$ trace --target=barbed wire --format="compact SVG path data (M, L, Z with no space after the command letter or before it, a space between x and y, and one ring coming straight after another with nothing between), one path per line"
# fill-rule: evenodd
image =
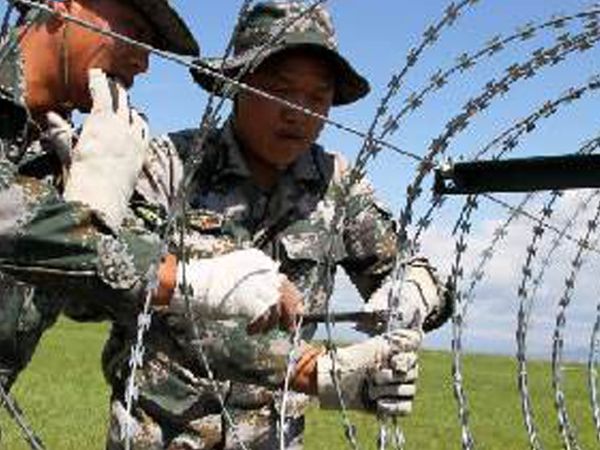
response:
M514 64L507 68L505 78L487 84L483 94L468 101L463 108L464 112L456 116L447 123L445 132L433 141L428 154L419 167L414 181L407 190L407 201L400 217L401 235L407 236L406 228L412 221L412 205L421 193L421 184L425 177L434 167L434 157L445 152L451 139L467 127L472 117L488 107L492 99L500 93L506 93L515 82L525 78L533 77L539 69L550 63L557 65L575 50L584 51L594 46L598 38L598 22L592 22L585 32L573 37L563 35L559 44L547 49L542 48L534 53L534 57L521 65ZM464 222L461 226L461 233L455 245L455 260L451 269L450 284L455 287L455 298L456 306L453 316L453 332L452 336L454 392L458 403L462 446L466 449L474 448L474 440L470 431L467 398L463 386L463 379L461 362L462 348L462 330L464 325L463 310L463 299L458 285L463 276L462 269L462 255L467 250L466 236L470 231L470 223ZM510 206L504 202L486 193L485 197L504 207ZM470 212L478 205L472 196L466 202ZM527 217L532 218L531 214L524 212L523 208L509 207ZM426 225L427 221L419 224Z
M552 382L555 394L555 405L557 409L559 428L565 448L569 450L574 449L580 449L575 430L571 423L570 417L567 411L565 395L563 389L563 382L562 363L564 340L564 329L566 325L566 312L571 301L577 277L584 262L584 258L587 248L587 243L591 242L592 236L596 233L600 216L600 202L599 202L593 219L588 222L587 229L576 254L571 264L571 271L565 282L565 290L559 301L559 307L556 319L556 323L553 335L552 360Z
M531 448L535 450L542 450L542 446L536 424L531 397L529 392L527 354L527 336L531 314L536 297L538 287L540 286L552 256L562 243L562 238L577 222L580 215L587 210L593 199L600 194L600 190L595 190L579 203L567 221L561 232L552 243L549 251L543 259L537 276L533 278L532 266L539 252L539 244L544 234L544 228L539 225L533 226L531 242L527 247L526 258L522 271L522 277L517 290L517 295L519 299L519 306L517 316L517 329L515 337L517 344L517 382L520 394L523 417ZM553 192L547 203L543 206L540 218L540 223L548 219L553 215L556 203L562 195L562 191ZM578 153L583 154L591 154L600 147L600 136L582 145ZM530 279L533 287L529 293Z
M458 5L451 3L446 9L444 14L438 22L433 25L429 26L423 34L423 39L417 46L410 49L406 57L406 63L397 73L393 75L388 83L388 89L386 93L380 101L374 117L364 138L363 144L356 158L354 169L358 175L367 163L369 159L375 157L379 151L382 138L374 138L374 132L379 123L388 111L390 101L399 94L403 80L407 74L417 63L422 54L427 47L433 46L439 39L440 34L444 28L452 26L467 7L477 4L480 0L462 0ZM383 129L393 128L392 124L388 126L389 118Z
M400 121L403 117L420 109L424 104L424 100L427 95L440 90L447 85L452 75L463 74L477 66L482 59L493 57L500 54L510 44L516 44L534 38L537 33L546 29L561 30L570 22L578 19L589 20L594 20L599 12L600 8L593 8L589 11L566 16L556 17L537 25L530 23L518 27L515 33L504 38L496 36L488 41L484 47L471 53L463 53L456 58L458 63L446 70L438 69L430 78L430 83L423 88L412 93L405 100L406 105L394 116L389 116L384 125L379 138L381 139L388 135L395 133L400 127Z

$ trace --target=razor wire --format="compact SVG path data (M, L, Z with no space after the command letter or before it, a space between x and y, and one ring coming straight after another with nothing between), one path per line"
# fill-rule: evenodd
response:
M45 447L42 441L36 434L26 420L23 411L14 398L9 393L5 391L4 387L0 384L0 403L7 411L16 424L26 441L33 450L45 450ZM2 435L0 429L0 444Z
M412 212L413 204L422 192L421 185L425 177L435 166L434 159L445 152L451 139L466 128L473 116L486 109L498 94L508 92L513 84L520 80L533 77L540 69L549 64L555 65L565 60L568 55L575 51L584 51L594 46L598 39L598 23L593 21L588 30L573 37L564 34L560 43L552 47L542 49L534 53L534 57L522 64L514 64L507 68L505 76L497 81L489 82L481 95L468 101L463 108L463 112L451 119L446 126L446 131L433 140L428 153L420 165L414 180L407 190L407 200L400 217L400 236L407 236L407 227L412 221ZM463 448L469 449L474 448L474 441L470 431L467 401L463 386L463 379L460 358L462 351L461 339L463 323L462 308L462 299L457 284L463 275L461 267L462 255L468 247L464 237L470 230L470 225L464 222L461 235L456 244L455 251L456 255L450 278L450 284L456 288L455 300L457 305L453 317L453 336L452 343L454 358L453 366L455 395L458 401L461 426L461 437ZM486 197L507 208L506 203L487 194ZM471 198L469 207L474 209L477 204ZM525 216L532 218L531 213Z
M535 278L533 276L532 266L539 251L539 243L544 234L542 227L534 226L532 232L531 244L527 248L526 260L522 270L522 277L517 292L519 299L519 307L517 315L517 330L515 336L517 344L517 383L519 388L523 418L528 435L530 447L537 450L543 448L536 423L529 387L529 377L527 359L527 336L531 315L536 298L537 289L541 284L546 271L552 260L551 256L561 246L563 239L559 234L553 241L550 249L544 257ZM572 215L563 228L563 235L576 224L578 219L589 207L591 203L600 193L596 190L579 203ZM552 194L550 199L543 208L544 214L540 221L544 220L552 216L554 209L553 205L561 196L560 191ZM532 288L529 293L529 281L530 279Z
M533 409L531 398L529 391L527 357L527 335L531 314L536 298L537 288L541 285L546 269L550 263L552 254L561 244L562 239L561 235L557 236L551 245L550 249L542 261L537 275L534 279L532 268L535 259L539 253L539 241L543 238L544 230L539 224L532 228L532 237L530 243L527 247L526 259L522 269L522 277L517 290L519 301L519 307L517 315L517 328L516 335L517 351L516 355L518 364L517 373L517 380L521 401L521 406L524 422L529 438L530 447L535 450L542 450L543 446L540 440ZM577 205L574 212L565 225L562 235L566 234L577 222L580 215L587 210L591 202L596 196L600 195L600 191L595 190ZM550 198L543 207L540 222L547 220L552 216L555 209L555 203L562 197L562 192L558 191L551 194ZM583 154L591 154L600 147L600 138L596 138L582 145L578 153ZM529 280L533 287L529 293Z
M200 67L189 61L185 61L181 58L152 48L151 52L167 59L171 59L200 71L211 75L236 87L267 98L272 101L276 101L288 107L302 111L303 113L315 116L329 124L341 130L363 138L371 145L381 146L389 148L410 158L421 162L420 167L423 173L421 182L424 177L433 167L433 159L426 157L421 157L413 153L405 151L381 139L373 139L371 130L365 133L361 131L330 120L330 119L316 115L306 109L277 98L268 94L256 90L235 80L231 80L224 76L203 67ZM413 220L410 218L411 206L411 196L415 199L420 195L419 191L421 171L418 174L416 182L411 185L413 189L408 191L409 200L401 215L400 221L401 225L401 235L407 236L406 232L406 226ZM514 212L524 214L520 205L516 207L487 195L487 198L498 203L504 208ZM594 45L596 41L591 42L586 38L579 40L579 50L584 49L591 44ZM548 57L557 62L564 56L559 53L555 55L544 55L542 51L542 57ZM461 118L451 125L457 127L466 126L466 122ZM525 216L531 220L535 221L540 218L534 214L526 212ZM27 0L17 0L22 3L37 7L42 6ZM447 10L448 17L454 16L456 12L456 7L452 7ZM513 67L513 77L519 71L524 69L521 67ZM390 87L390 91L399 89L400 84L394 84ZM113 37L127 41L128 38L121 36L114 33ZM547 225L554 231L558 233L561 231L558 228L551 225ZM112 33L102 29L94 31L106 33L109 37ZM493 87L496 89L504 90L504 85L500 84ZM144 44L130 40L132 45L144 46ZM476 1L465 1L460 5L473 4ZM431 39L435 41L435 33L432 37L426 38L427 43ZM438 142L441 147L431 146L439 150L443 146L443 142ZM398 279L402 278L400 271L395 271L395 273L400 275ZM136 356L141 361L143 353ZM369 153L369 156L374 156L376 152ZM451 24L453 20L448 20L447 23ZM142 323L139 329L144 328ZM412 67L413 62L407 66ZM87 27L93 29L93 25ZM329 319L326 325L330 325ZM409 253L415 250L412 248ZM74 22L79 21L75 18ZM71 20L69 17L64 18Z
M597 230L600 217L600 201L594 216L587 224L587 229L576 254L575 258L571 261L571 271L569 275L565 280L565 290L559 301L559 306L556 318L556 324L553 335L552 358L552 382L555 394L555 404L558 416L559 428L565 448L569 450L574 449L580 449L577 439L577 437L567 410L565 395L563 391L563 384L562 363L564 340L564 329L566 325L566 315L567 309L572 300L573 293L577 277L584 262L584 258L587 247Z

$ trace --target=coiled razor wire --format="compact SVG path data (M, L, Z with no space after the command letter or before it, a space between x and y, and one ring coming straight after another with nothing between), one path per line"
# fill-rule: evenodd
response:
M586 232L577 251L577 253L571 264L571 271L565 282L565 289L563 294L559 301L559 305L553 337L552 358L552 382L555 393L555 403L557 410L560 433L563 440L564 447L569 450L574 449L580 449L577 439L575 430L572 425L567 409L565 395L563 391L563 382L562 363L564 340L564 329L566 325L566 312L571 301L577 277L584 262L584 258L587 248L596 232L598 227L598 222L600 218L600 203L599 201L595 216L588 222Z
M304 108L255 89L212 70L195 64L189 59L158 50L148 45L100 28L65 14L59 14L64 18L98 32L142 48L163 58L210 75L235 87L261 96L317 118L342 131L363 138L364 142L355 167L358 175L364 168L367 161L385 147L420 163L416 176L407 191L406 203L400 214L399 241L401 246L394 273L394 279L400 282L403 277L403 261L418 250L418 242L408 240L407 228L412 222L412 206L422 192L420 185L435 165L435 159L446 151L450 139L466 128L471 117L485 109L496 95L506 93L514 82L535 75L536 71L546 65L555 65L577 50L583 51L593 47L598 39L597 11L556 18L537 27L533 25L521 29L517 34L521 39L529 39L537 31L551 26L559 28L575 18L587 19L588 32L573 36L563 35L560 43L554 47L538 51L531 60L521 65L517 64L507 68L508 75L500 80L489 82L483 95L470 101L465 107L465 111L457 116L447 124L445 132L432 142L425 157L402 149L382 139L399 128L396 120L387 120L380 138L373 138L375 128L387 112L389 102L400 90L400 81L408 69L414 66L423 50L438 39L438 35L443 27L452 25L462 9L477 2L467 0L456 5L452 2L441 21L426 31L422 44L409 53L405 67L394 77L388 86L389 90L376 114L374 122L366 133L324 117ZM540 217L527 211L520 205L516 207L490 195L483 196L514 213L538 223ZM149 325L149 294L143 312L139 318L138 341L142 342L143 336ZM473 442L465 415L461 413L463 448L472 448ZM132 351L132 369L143 362L143 344ZM217 109L206 114L202 124L201 129L208 131L215 122ZM511 41L508 37L504 41L494 38L488 45L490 54L496 52L499 47ZM17 0L22 4L55 13L46 6L30 0ZM472 61L484 55L476 53L471 57L461 57L463 69L470 67ZM414 95L409 98L410 111L421 105L422 96ZM434 84L443 86L447 78L443 73L431 79ZM385 448L387 434L382 426L380 433L380 448ZM552 224L544 222L544 229L552 230L560 236L561 230ZM466 243L460 243L455 261L460 262L460 256L466 249ZM459 264L454 267L453 275L457 281L463 275ZM459 396L456 389L461 383L460 370L455 378L455 395ZM328 341L333 345L330 327L331 323L327 319ZM404 439L400 432L396 439L398 447L402 447ZM390 297L390 310L397 313L397 306ZM136 397L137 391L133 381L131 387L132 398ZM453 321L460 327L462 323L460 314ZM156 285L156 279L149 281L148 287L153 289ZM466 399L459 399L459 408L466 405ZM563 239L575 240L570 235L564 234ZM334 351L329 351L333 361L335 365ZM589 246L588 250L598 251L595 247ZM407 113L404 108L398 118ZM203 142L199 139L199 147ZM456 350L461 351L459 345Z
M538 274L533 278L532 265L539 252L539 244L544 234L544 228L539 225L551 217L555 209L555 204L563 194L558 191L552 193L548 202L543 206L539 224L533 226L531 243L527 246L527 253L525 263L522 269L522 277L517 292L519 300L519 307L517 315L517 328L516 335L517 351L516 355L518 364L517 373L517 380L521 401L521 406L524 422L528 435L530 447L535 450L543 449L535 419L529 390L527 360L527 335L531 314L536 297L537 289L541 284L546 270L552 259L552 255L562 242L562 238L577 222L580 215L587 210L593 199L599 195L600 191L595 190L579 203L567 222L561 234L555 238L550 249L542 261ZM600 147L600 138L595 138L582 146L577 153L584 154L591 154ZM532 281L533 289L529 292L529 280Z
M538 225L533 227L531 244L527 248L527 258L522 270L522 278L517 291L519 299L519 307L517 315L518 326L515 337L517 344L517 382L521 399L521 406L524 422L528 435L530 447L537 450L543 448L536 424L529 388L529 377L527 363L527 334L532 311L536 298L537 291L552 260L553 255L563 242L563 238L577 222L579 218L589 207L594 199L600 195L600 191L595 190L579 203L563 228L561 235L557 235L551 244L550 248L542 260L537 275L533 277L532 265L539 251L539 242L544 234L543 228ZM554 205L561 196L561 192L555 192L543 208L543 216L540 221L550 218L554 210ZM533 288L529 291L529 279Z
M428 153L419 167L415 179L407 190L407 200L400 217L400 234L406 236L406 229L412 221L412 212L413 204L422 192L421 185L425 177L435 166L434 159L445 152L451 139L466 128L473 116L486 109L497 95L507 93L515 82L535 76L540 69L549 64L555 65L565 60L567 56L577 50L584 51L592 47L598 41L598 25L593 23L588 30L575 36L563 36L560 43L550 48L540 50L534 53L534 57L522 64L514 64L507 69L505 77L487 84L483 94L468 101L462 112L447 123L445 132L433 140ZM460 361L462 350L461 339L463 323L462 308L462 299L457 284L462 277L461 256L467 249L466 241L462 237L457 241L455 250L456 258L453 266L450 280L456 291L455 301L457 305L453 318L453 337L452 342L454 357L453 367L455 395L458 401L461 426L461 437L463 448L470 449L474 447L474 443L469 426L467 401L463 386L463 379ZM510 206L489 195L485 196L504 206ZM467 234L470 230L470 225L465 223L463 231ZM476 204L471 198L471 207L475 208Z

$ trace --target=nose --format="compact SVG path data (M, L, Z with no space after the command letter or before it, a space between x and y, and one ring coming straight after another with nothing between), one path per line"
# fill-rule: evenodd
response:
M302 96L290 96L285 99L290 103L295 104L295 107L285 105L281 105L281 110L282 118L286 121L292 123L298 123L302 121L307 119L307 114L298 108L309 109L308 101Z

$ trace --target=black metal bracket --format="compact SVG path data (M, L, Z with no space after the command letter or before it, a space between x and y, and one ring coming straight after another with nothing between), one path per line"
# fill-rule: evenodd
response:
M591 188L600 188L600 155L589 155L571 154L573 155L524 158L517 159L480 161L461 163L448 163L435 171L434 192L440 195L457 195L499 192L528 192L544 190L557 190Z

